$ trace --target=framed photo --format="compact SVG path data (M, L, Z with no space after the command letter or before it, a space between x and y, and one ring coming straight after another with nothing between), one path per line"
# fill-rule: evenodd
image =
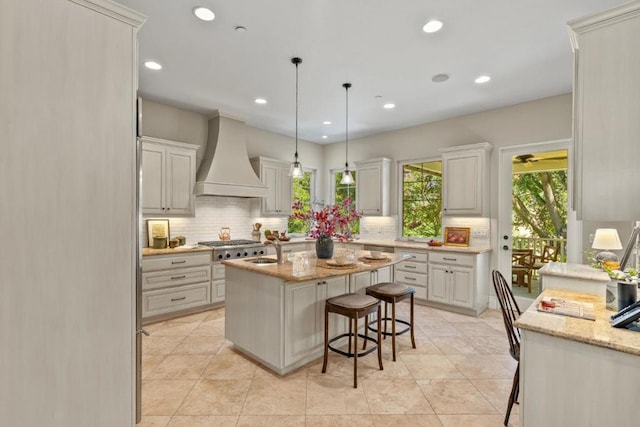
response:
M153 237L166 237L168 243L170 239L169 220L167 219L149 219L145 221L147 225L148 243L148 247L153 247Z
M466 227L445 227L444 238L444 245L453 246L460 246L469 247L470 228Z

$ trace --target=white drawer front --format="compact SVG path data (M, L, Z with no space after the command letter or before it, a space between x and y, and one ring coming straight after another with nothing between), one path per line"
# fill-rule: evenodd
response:
M395 282L401 283L409 285L413 285L427 287L427 274L409 272L407 271L396 271L394 278Z
M418 299L427 300L427 287L419 286L412 286L415 291L414 296L415 299Z
M413 261L416 262L421 262L426 263L427 261L427 253L425 252L421 252L397 248L396 247L395 252L397 254L399 253L404 255L405 254L411 256Z
M210 265L211 261L211 252L207 252L203 253L178 255L145 257L142 261L142 272L164 270L177 268L188 267L203 265Z
M432 252L429 256L429 261L432 262L461 265L473 266L475 256L466 254L454 253L440 253Z
M422 273L427 274L427 264L420 262L414 262L412 259L407 261L403 261L395 265L396 271L404 271Z
M301 252L311 250L309 246L305 243L296 243L294 244L283 244L282 247L282 254L286 253Z
M142 296L143 300L142 315L145 317L172 312L176 311L208 304L210 300L210 283L207 282L167 289L144 292Z
M142 274L142 290L149 290L167 287L171 287L193 283L208 281L210 281L210 268L208 264L206 267L200 267L184 268L162 271L156 271Z
M225 265L220 263L216 263L218 264L212 264L212 280L224 280L225 276Z

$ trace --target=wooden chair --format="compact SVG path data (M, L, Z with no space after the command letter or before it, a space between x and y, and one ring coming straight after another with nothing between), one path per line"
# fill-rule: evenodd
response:
M534 262L532 249L514 249L512 252L512 275L516 275L516 280L515 284L519 286L528 286L528 292L531 293L532 269Z
M558 247L554 246L544 245L542 253L540 256L534 255L534 261L532 269L536 271L538 270L547 263L551 261L556 261L558 254Z
M521 336L518 328L514 326L514 321L522 314L516 302L512 292L506 280L499 271L493 270L492 275L495 292L501 308L504 324L508 339L511 355L518 363L514 376L512 385L512 389L509 397L507 410L505 416L504 425L507 426L512 408L514 403L517 403L517 399L519 394L519 367L520 345Z

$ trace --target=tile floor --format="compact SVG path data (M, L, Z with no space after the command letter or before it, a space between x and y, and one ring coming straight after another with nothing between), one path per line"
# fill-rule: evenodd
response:
M391 359L391 345L389 337L383 344L383 371L378 370L375 352L358 360L359 389L352 388L353 360L330 352L327 374L321 374L322 358L281 377L238 353L224 337L224 308L144 326L152 334L143 340L142 426L180 427L189 426L409 426L442 427L501 426L516 365L510 355L500 311L490 310L475 318L416 305L416 349L411 348L408 333L398 337L399 354L395 363ZM518 426L518 406L514 405L509 425ZM408 304L401 303L398 312L406 315Z

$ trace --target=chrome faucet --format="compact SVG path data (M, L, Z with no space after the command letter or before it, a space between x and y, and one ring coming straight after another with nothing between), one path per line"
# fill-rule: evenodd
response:
M273 235L274 236L274 240L272 241L272 245L274 246L276 250L277 260L277 264L282 265L280 264L284 264L284 260L282 254L282 247L279 239L277 236Z

